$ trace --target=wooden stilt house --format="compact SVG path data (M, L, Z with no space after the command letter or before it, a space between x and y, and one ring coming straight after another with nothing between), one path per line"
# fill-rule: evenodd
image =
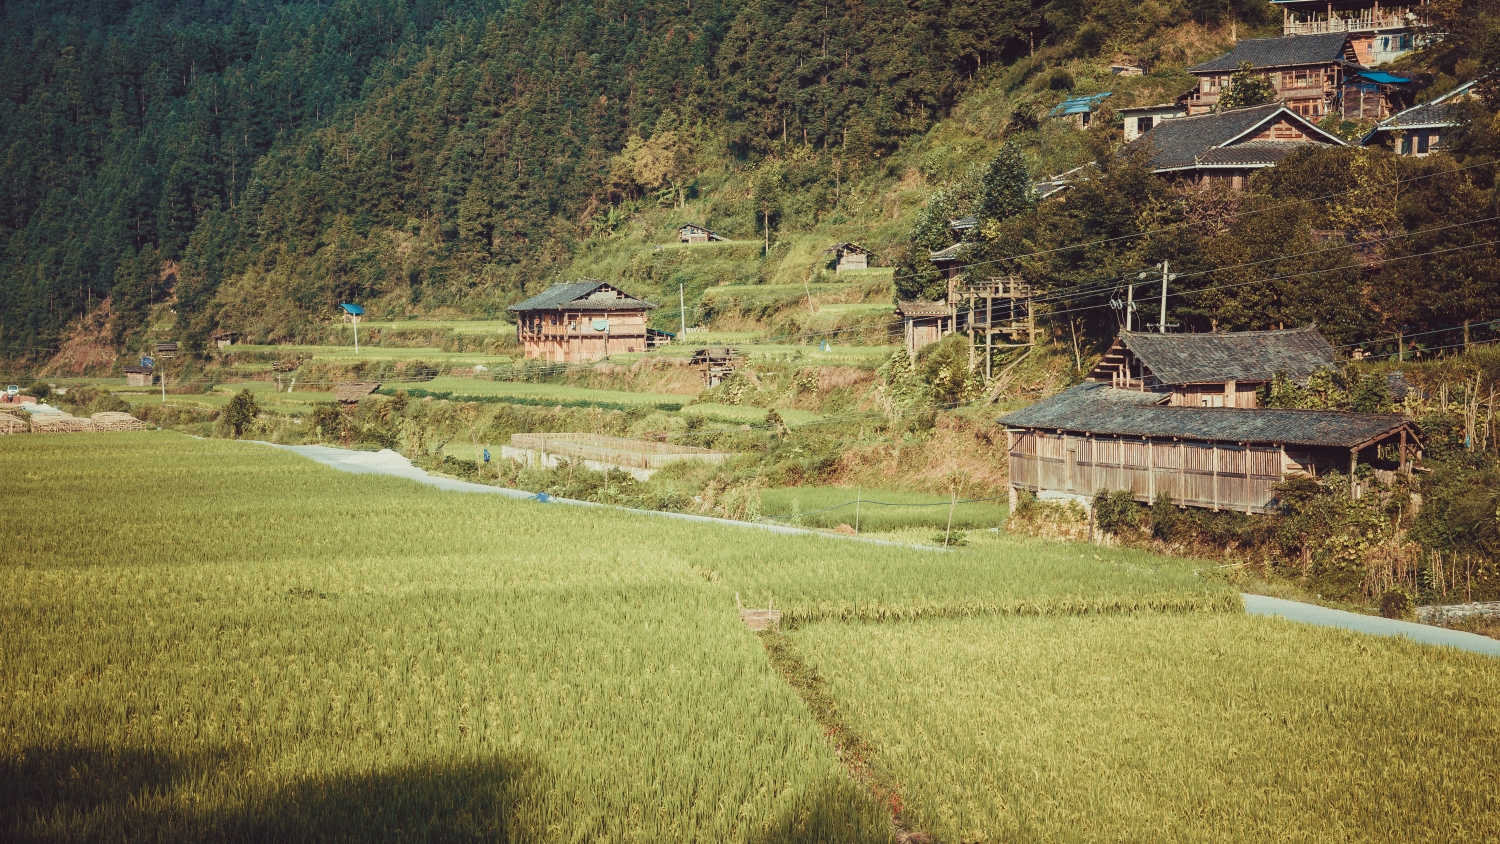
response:
M647 313L657 305L634 297L605 281L583 280L577 282L558 284L508 309L517 315L517 332L527 359L540 359L555 362L572 362L598 360L611 354L647 351L649 344Z

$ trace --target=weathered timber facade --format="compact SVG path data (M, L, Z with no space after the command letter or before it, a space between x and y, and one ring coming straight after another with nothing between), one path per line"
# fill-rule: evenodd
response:
M151 386L153 382L153 369L149 367L135 366L124 366L124 373L126 381L126 386L132 386L136 387L147 386Z
M1271 0L1284 11L1283 34L1287 36L1322 35L1332 33L1346 33L1357 61L1365 66L1375 66L1394 60L1416 48L1420 37L1417 28L1423 24L1423 8L1428 0L1384 0Z
M842 242L834 245L824 252L824 254L832 254L836 260L835 272L840 273L846 270L863 270L869 267L870 250L851 242Z
M937 342L955 331L958 317L954 306L944 302L918 301L898 302L895 311L896 316L902 320L905 345L909 355L913 355L927 345Z
M1398 415L1350 413L1331 411L1169 407L1157 405L1152 394L1118 389L1102 383L1084 383L999 420L1007 429L1012 496L1025 489L1044 499L1076 500L1086 504L1100 491L1129 491L1135 500L1148 504L1164 494L1178 505L1253 513L1275 510L1274 485L1294 476L1318 477L1336 471L1352 477L1361 462L1390 470L1408 470L1419 454L1417 434L1410 420Z
M649 345L647 315L657 305L634 297L603 281L585 280L577 282L558 284L508 309L517 315L517 335L524 348L526 358L558 362L598 361L612 354L647 351Z

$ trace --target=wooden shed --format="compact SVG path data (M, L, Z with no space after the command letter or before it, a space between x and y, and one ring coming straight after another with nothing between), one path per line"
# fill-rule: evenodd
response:
M868 268L871 251L857 244L852 242L841 242L824 251L824 254L832 254L837 261L835 269L836 273L840 273L846 270L863 270Z
M233 345L238 341L238 334L234 332L222 332L214 335L212 339L216 345L221 350Z
M152 367L136 366L133 365L124 367L124 373L126 381L126 386L138 387L149 386L153 383L153 371Z
M957 317L955 309L950 303L916 300L897 303L895 314L902 320L906 347L909 354L915 355L921 348L938 341L955 331Z
M1338 366L1335 351L1314 325L1282 330L1192 334L1167 334L1144 332L1122 332L1088 376L1088 380L1155 395L1157 402L1174 406L1255 408L1257 404L1257 389L1271 382L1277 371L1301 384L1317 370Z
M159 342L155 344L156 357L169 358L173 357L178 353L179 349L178 342Z
M1089 502L1098 491L1130 491L1137 502L1148 503L1165 493L1178 505L1256 513L1274 510L1274 486L1292 476L1318 477L1336 471L1352 476L1358 463L1408 471L1420 452L1415 424L1403 416L1332 411L1160 406L1160 396L1098 383L1083 383L1036 404L1000 418L1007 431L1012 503L1019 490L1029 490L1039 497Z
M689 363L700 369L704 377L706 387L712 388L719 384L732 373L743 359L742 351L732 347L708 347L696 350Z
M678 233L680 242L693 244L713 242L724 242L725 238L702 226L690 223L679 226Z
M629 295L613 285L597 280L583 280L575 282L556 284L539 294L509 308L517 317L517 333L527 358L558 362L576 362L602 359L611 354L645 351L650 347L646 314L657 305Z

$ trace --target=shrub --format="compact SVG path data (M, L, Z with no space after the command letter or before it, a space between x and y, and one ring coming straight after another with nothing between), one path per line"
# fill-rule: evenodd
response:
M1409 618L1414 608L1414 599L1410 592L1400 586L1396 586L1383 593L1380 599L1380 611L1382 616L1386 618L1397 619Z
M233 437L237 438L254 425L256 418L260 411L252 393L248 388L242 390L232 398L225 408L221 417L221 421L224 426Z
M1103 532L1115 535L1133 534L1139 530L1141 525L1141 507L1134 501L1133 494L1127 490L1116 491L1100 490L1094 498L1093 508L1097 525Z

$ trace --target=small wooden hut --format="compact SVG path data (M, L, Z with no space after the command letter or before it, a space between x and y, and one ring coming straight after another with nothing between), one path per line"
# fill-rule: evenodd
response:
M657 305L631 296L612 284L596 280L558 284L508 309L517 315L517 333L527 359L539 359L556 362L575 362L602 359L611 354L645 351L649 348L647 313Z
M954 307L946 302L916 301L897 302L895 313L903 322L905 343L908 353L914 355L925 346L938 341L955 331L957 315Z
M175 357L179 350L179 346L177 342L159 342L155 344L156 357L167 358Z
M836 261L835 272L840 273L846 270L863 270L868 268L871 252L858 244L851 242L841 242L824 251L825 255L832 254Z
M153 369L149 367L131 365L123 368L127 386L136 387L149 387L153 382Z
M238 341L238 334L234 332L221 332L213 336L213 340L217 347L221 350L233 345Z
M702 226L689 223L680 226L678 230L679 242L694 244L713 242L724 242L725 238Z
M690 361L691 365L699 368L704 377L706 387L715 387L731 374L743 359L743 354L739 349L731 347L709 347L696 350Z

